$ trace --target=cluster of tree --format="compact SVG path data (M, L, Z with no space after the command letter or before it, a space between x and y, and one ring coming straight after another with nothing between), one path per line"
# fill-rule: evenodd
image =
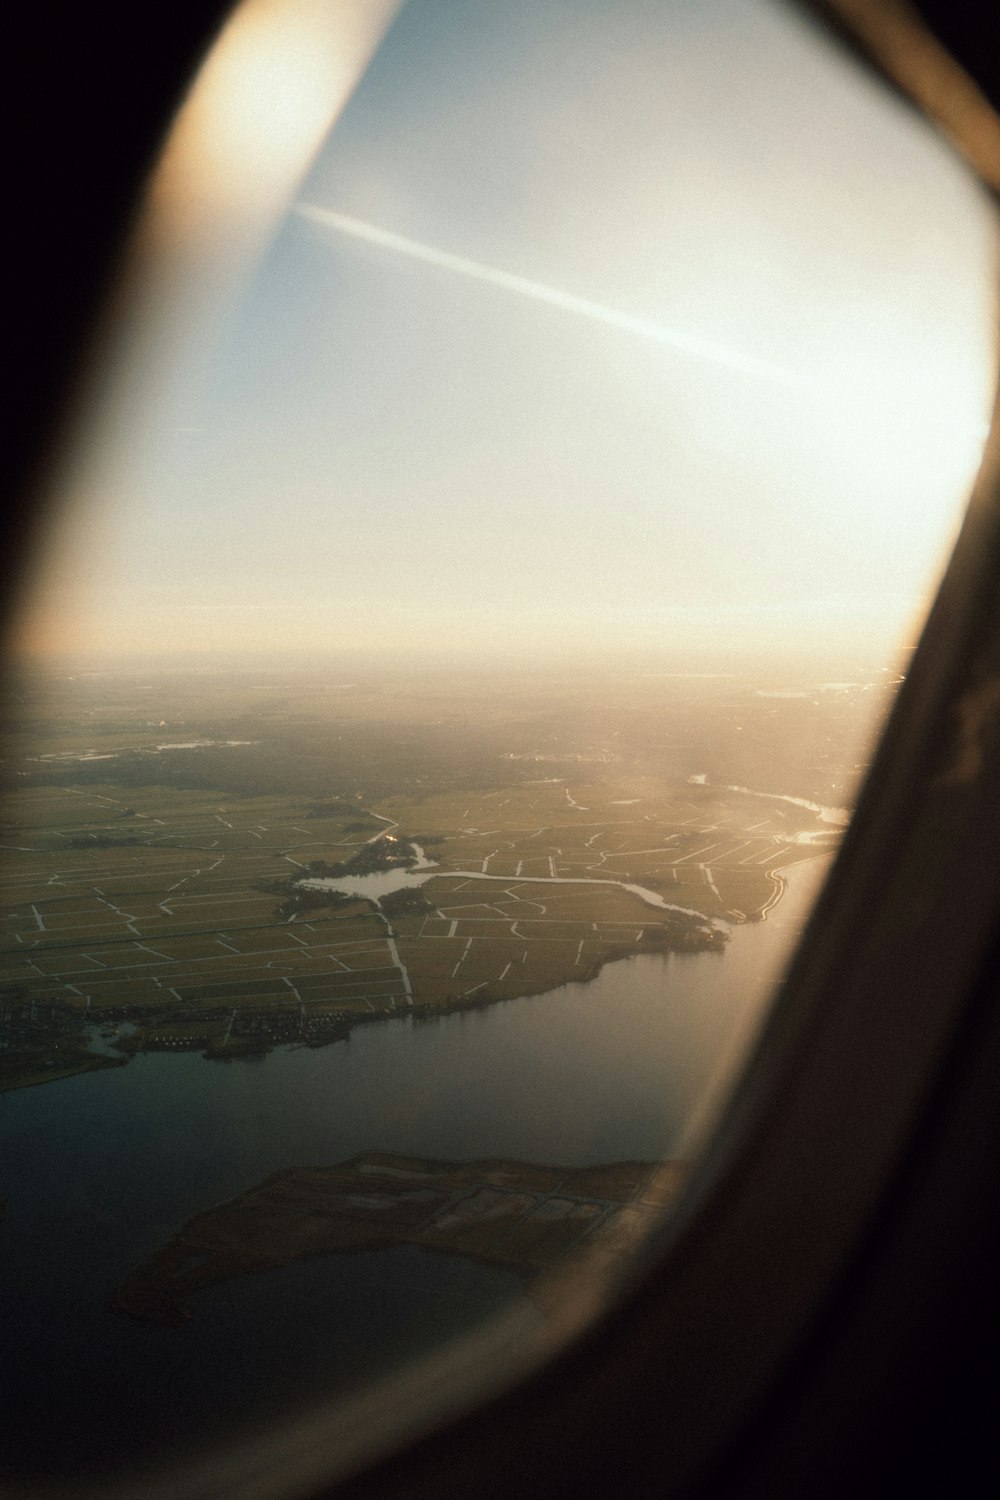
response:
M338 908L349 904L359 898L338 892L293 885L285 899L278 906L276 914L281 921L289 921L292 917L307 911L322 908Z
M342 862L310 861L306 867L311 877L338 879L347 876L361 876L381 872L413 863L416 859L416 852L407 838L387 836L361 846L348 860Z
M411 887L397 890L381 897L379 903L381 909L386 916L390 918L427 913L435 909L419 888Z

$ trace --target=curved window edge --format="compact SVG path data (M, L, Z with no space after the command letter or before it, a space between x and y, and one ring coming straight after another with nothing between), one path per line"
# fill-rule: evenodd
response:
M999 1043L992 1017L1000 862L994 817L1000 788L1000 427L995 418L975 491L945 579L858 804L854 820L753 1056L646 1269L630 1294L534 1351L529 1373L523 1355L476 1336L466 1347L395 1381L354 1407L286 1426L280 1434L142 1490L152 1494L270 1496L336 1493L353 1496L586 1492L688 1494L709 1483L734 1484L734 1458L750 1441L766 1449L760 1414L816 1355L818 1332L900 1222L891 1205L903 1194L910 1214L921 1190L915 1165L961 1147L973 1162L996 1125L996 1106L976 1105ZM445 1381L466 1415L441 1419ZM957 1118L971 1115L977 1133L955 1136ZM982 1180L969 1172L968 1193L982 1193ZM505 1376L518 1382L492 1398ZM783 1420L771 1411L772 1436Z

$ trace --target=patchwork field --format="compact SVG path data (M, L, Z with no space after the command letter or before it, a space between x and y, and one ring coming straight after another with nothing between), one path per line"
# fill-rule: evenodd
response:
M866 716L869 722L886 693L866 682L774 693L730 678L537 679L431 676L420 685L388 672L331 682L326 675L155 674L148 681L98 672L25 679L4 749L5 792L0 829L0 1087L17 1087L84 1069L121 1065L135 1049L197 1050L220 1060L283 1045L336 1042L362 1021L482 1005L589 979L603 964L639 953L719 949L734 924L762 919L782 894L782 868L837 844L844 817L821 803L843 801ZM328 888L347 867L364 875L412 864L415 844L427 859L397 888L355 889L355 900Z
M0 884L0 1080L8 1087L119 1062L135 1049L202 1050L219 1059L290 1042L314 1044L340 1039L358 1021L513 998L591 977L604 963L636 953L720 946L727 924L759 917L781 891L777 868L815 852L796 827L814 816L699 787L673 800L650 787L626 799L613 796L614 784L545 782L483 792L386 799L371 810L311 813L297 797L227 797L154 786L137 788L40 786L17 788L6 799ZM282 916L281 901L318 861L344 863L385 833L424 840L438 870L419 887L419 908L390 916L363 898Z

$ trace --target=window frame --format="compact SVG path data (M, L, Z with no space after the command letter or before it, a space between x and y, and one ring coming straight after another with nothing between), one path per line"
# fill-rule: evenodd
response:
M498 1353L486 1343L458 1372L445 1361L374 1393L349 1413L312 1414L187 1474L163 1475L163 1495L342 1496L344 1500L560 1494L681 1495L864 1493L877 1473L956 1471L960 1434L979 1458L988 1446L974 1424L990 1351L982 1317L999 1245L995 1188L1000 1116L994 1083L1000 1068L1000 574L1000 425L994 420L982 468L944 581L832 872L736 1092L649 1266L628 1296L601 1312L546 1362L450 1421L426 1411L430 1426L410 1439L428 1384L456 1380L469 1397L496 1381ZM15 531L7 575L14 580L28 555L47 454L67 419L94 330L94 313L148 164L188 73L227 9L216 1L155 10L174 43L158 64L151 45L139 64L154 82L143 101L112 87L121 70L106 42L115 25L129 31L125 5L104 2L91 53L97 77L112 84L90 121L110 135L137 121L133 148L115 160L112 183L94 209L68 331L44 313L45 278L25 260L23 275L43 330L38 382L22 392L21 515L35 517ZM66 58L62 129L79 94L79 51ZM901 51L937 46L915 21ZM936 1430L914 1437L914 1423L935 1417ZM866 12L901 9L861 1Z

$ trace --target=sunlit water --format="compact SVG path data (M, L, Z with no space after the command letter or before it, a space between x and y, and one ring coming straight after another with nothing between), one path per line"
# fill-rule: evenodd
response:
M385 896L400 890L415 890L436 876L509 885L514 877L479 871L445 868L428 858L419 844L413 843L417 858L407 867L397 866L370 874L348 874L335 877L323 876L299 878L297 884L304 887L330 891L378 902ZM679 912L693 916L704 915L696 910L665 901L660 894L639 884L624 882L607 877L525 876L520 878L522 883L534 885L595 885L605 887L616 885L635 895L646 904L660 909ZM709 927L719 925L705 918ZM790 838L788 842L800 842L799 838Z
M235 1196L278 1167L333 1164L362 1151L383 1150L451 1159L499 1156L570 1165L675 1155L688 1149L690 1127L750 1036L760 1005L807 912L827 860L816 859L791 870L786 895L765 922L735 928L725 953L637 957L607 966L591 982L435 1020L399 1019L358 1028L347 1041L320 1049L286 1048L258 1060L211 1064L194 1054L140 1054L124 1068L0 1095L0 1190L9 1198L0 1226L4 1271L0 1300L4 1345L0 1406L7 1470L81 1473L168 1450L311 1397L357 1385L524 1296L519 1279L506 1272L409 1248L322 1258L198 1293L192 1321L176 1329L136 1323L107 1310L112 1288L195 1213Z

